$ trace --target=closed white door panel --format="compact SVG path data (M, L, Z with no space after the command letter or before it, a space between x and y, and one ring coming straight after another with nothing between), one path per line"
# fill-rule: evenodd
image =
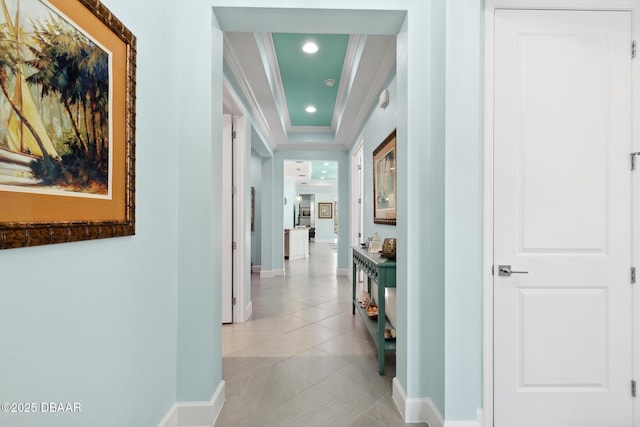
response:
M631 427L632 403L630 388L632 369L630 282L631 244L630 226L631 68L631 14L627 12L597 11L496 10L495 18L494 193L494 406L496 427L542 426L547 427ZM499 276L498 265L529 273Z

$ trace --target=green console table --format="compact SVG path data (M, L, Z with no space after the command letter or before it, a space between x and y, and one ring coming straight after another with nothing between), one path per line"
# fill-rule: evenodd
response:
M396 265L395 261L389 260L377 254L371 254L365 249L353 247L353 271L352 294L352 314L359 312L378 350L378 365L380 375L384 374L385 352L396 352L396 344L395 339L391 340L385 340L384 335L384 331L386 327L392 328L385 317L385 288L396 288ZM377 320L371 319L366 313L366 309L361 307L356 295L357 279L357 272L360 268L367 277L367 291L371 296L371 282L375 280L378 284L378 290L376 300L378 307L378 315Z

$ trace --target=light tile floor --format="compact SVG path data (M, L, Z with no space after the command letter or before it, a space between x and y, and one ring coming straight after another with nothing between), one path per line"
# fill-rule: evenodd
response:
M223 378L226 383L226 401L215 427L268 426L306 427L321 426L364 426L368 427L423 426L428 424L404 424L391 396L392 379L395 375L395 358L393 354L386 354L384 376L378 375L376 350L358 315L351 315L351 283L347 277L336 277L336 254L327 243L311 243L310 259L285 261L286 276L273 279L261 279L255 273L252 278L252 293L253 315L249 322L223 326Z

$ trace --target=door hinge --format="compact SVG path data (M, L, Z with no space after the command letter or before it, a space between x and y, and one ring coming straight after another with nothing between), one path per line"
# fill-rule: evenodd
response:
M358 204L362 204L362 200L360 197L358 200Z
M232 297L232 305L236 306L235 305L237 304L236 297Z
M635 284L636 282L636 269L635 267L631 267L631 284Z
M232 250L236 250L237 248L237 244L236 242L232 242Z
M358 232L358 238L361 238L362 237L362 233Z
M632 397L636 398L636 382L637 381L633 380L631 382L631 391Z
M236 139L237 134L235 130L233 131L232 132L232 139Z
M357 167L358 170L361 170L362 169L362 165L358 164Z
M236 186L232 186L232 195L236 195L237 193L237 188Z
M491 273L492 277L494 274L494 267L492 264Z
M634 171L636 167L636 156L640 155L640 152L633 152L630 154L631 158L631 170Z
M637 45L635 40L633 40L631 46L631 57L632 59L636 57L636 45Z

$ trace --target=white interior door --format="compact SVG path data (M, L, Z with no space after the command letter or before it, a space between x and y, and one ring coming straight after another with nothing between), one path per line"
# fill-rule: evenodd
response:
M233 129L232 116L225 114L223 117L223 123L222 172L223 176L222 183L222 219L223 223L222 238L222 296L221 300L222 308L222 323L232 323L233 319L233 252L232 248L233 236L233 202L232 189L233 185L232 150L232 135Z
M494 426L499 427L620 427L632 425L631 255L630 154L631 146L631 13L622 11L516 10L495 10L494 111ZM499 264L528 274L499 275Z

